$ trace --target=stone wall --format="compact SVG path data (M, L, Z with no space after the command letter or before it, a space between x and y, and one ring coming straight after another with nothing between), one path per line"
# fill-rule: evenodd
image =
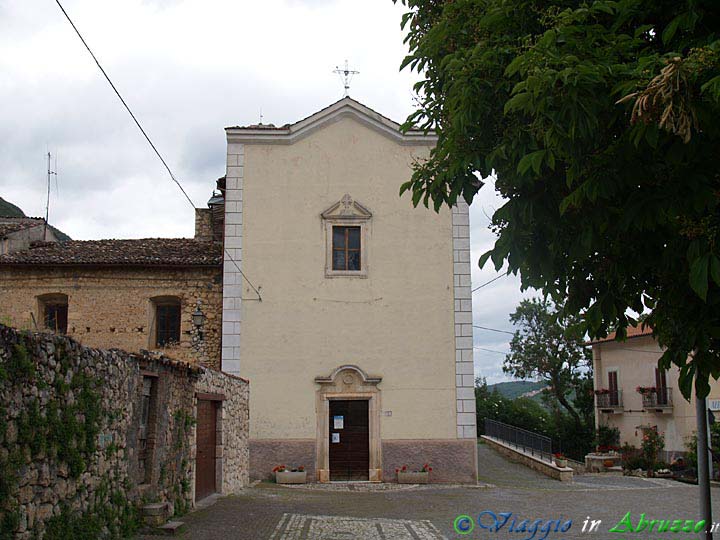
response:
M38 298L45 294L60 293L68 296L68 335L90 347L117 348L132 352L144 350L158 350L175 359L220 369L220 347L222 320L222 276L220 268L194 267L181 268L151 267L140 268L88 267L52 267L48 266L22 267L2 266L0 270L0 323L28 330L42 330L43 319ZM181 317L180 342L172 347L158 348L155 343L155 314L153 300L159 297L176 297L180 299L182 312ZM192 325L192 315L199 301L206 318L201 340L196 328Z
M26 249L30 246L32 242L44 241L53 242L58 242L58 238L49 226L46 231L42 220L38 220L38 225L10 233L5 237L0 239L0 255ZM7 222L17 221L17 218L6 218L4 219L0 217L0 223Z
M524 465L551 478L561 481L572 481L573 477L573 469L569 467L557 467L554 462L543 461L540 457L528 454L502 441L484 435L480 437L488 446L502 455L511 461Z
M213 240L212 215L211 209L207 208L195 208L195 230L194 239L200 241L209 241Z
M195 365L176 362L162 356L137 355L118 350L90 349L67 337L22 332L0 325L0 538L71 538L83 531L87 538L116 537L134 532L138 524L138 506L146 502L166 502L179 515L195 504L195 420L198 395L212 394L222 399L217 452L218 490L224 493L235 493L248 482L248 384L244 380ZM152 380L145 452L141 448L141 423L144 382Z

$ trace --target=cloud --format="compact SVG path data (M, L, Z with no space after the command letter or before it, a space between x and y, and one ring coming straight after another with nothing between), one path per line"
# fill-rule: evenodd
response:
M413 109L412 86L417 76L397 69L406 53L399 21L406 8L386 0L265 0L261 2L236 2L229 0L64 0L64 6L196 205L205 205L218 177L224 175L224 126L253 123L260 119L280 125L303 118L343 96L342 82L332 70L346 60L361 73L353 79L351 95L389 117L402 122ZM50 216L53 223L76 239L193 236L193 212L123 108L61 12L53 3L39 4L20 0L0 0L0 141L0 195L22 207L29 215L44 215L48 150L58 157L58 190L53 187ZM522 297L517 277L504 277L474 294L475 324L511 331L507 317ZM473 282L476 286L498 275L490 266L479 270L475 261L495 241L487 226L487 216L503 203L488 183L471 207ZM477 370L491 381L502 380L502 355L476 351ZM505 335L476 330L475 345L507 351Z

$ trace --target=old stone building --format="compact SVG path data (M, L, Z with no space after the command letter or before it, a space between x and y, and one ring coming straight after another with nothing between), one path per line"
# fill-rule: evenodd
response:
M53 538L85 538L124 537L135 525L135 508L143 507L145 523L155 526L174 514L180 515L210 493L237 493L248 484L248 381L204 367L180 362L159 355L87 348L64 335L22 332L0 325L0 487L0 537L21 539L42 538L46 532Z
M227 128L227 171L225 189L225 259L224 264L222 369L252 380L250 453L251 477L268 477L275 464L304 465L318 481L343 480L395 481L395 469L404 465L417 469L429 461L434 481L475 482L477 478L468 206L464 202L439 212L412 207L408 197L398 198L399 186L410 177L414 160L426 158L437 137L418 131L401 132L398 124L352 99L345 98L303 120L281 127L262 125Z
M21 217L12 217L0 216L0 255L29 248L32 242L57 242L58 239L52 227L46 226L45 220L41 218Z
M178 360L201 363L216 368L220 367L222 284L222 244L212 240L212 224L207 213L200 209L196 218L199 239L152 239L79 241L34 245L29 248L0 256L0 322L19 328L52 331L68 335L91 347L123 349L132 352L144 350L161 351Z

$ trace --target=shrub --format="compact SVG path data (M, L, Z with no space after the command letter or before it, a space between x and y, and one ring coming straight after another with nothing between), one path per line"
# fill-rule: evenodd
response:
M603 448L608 449L617 449L620 444L620 432L619 428L602 425L598 427L596 439L596 445L599 450Z
M657 461L658 455L664 448L665 444L663 433L658 432L656 428L646 429L643 435L641 444L642 454L646 462L648 471L652 473L655 469L655 465Z
M647 469L647 462L639 449L627 443L621 447L621 458L622 466L624 470L632 471L638 469Z

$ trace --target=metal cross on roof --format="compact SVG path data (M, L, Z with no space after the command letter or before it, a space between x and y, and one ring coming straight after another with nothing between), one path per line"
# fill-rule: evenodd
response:
M345 60L345 66L343 69L336 65L336 69L332 71L339 75L343 83L344 89L344 95L345 97L349 96L350 83L354 75L361 73L355 70L351 70L347 60Z

